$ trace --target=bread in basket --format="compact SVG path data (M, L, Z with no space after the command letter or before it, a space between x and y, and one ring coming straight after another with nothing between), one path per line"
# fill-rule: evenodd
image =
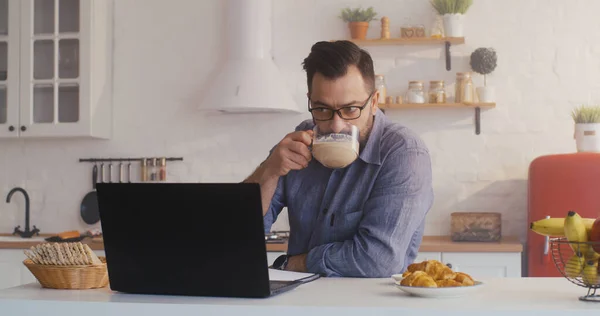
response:
M38 281L44 288L61 289L89 289L106 287L109 281L105 258L96 256L89 246L80 242L70 243L66 242L60 243L42 243L32 247L24 252L28 258L23 263L28 268Z

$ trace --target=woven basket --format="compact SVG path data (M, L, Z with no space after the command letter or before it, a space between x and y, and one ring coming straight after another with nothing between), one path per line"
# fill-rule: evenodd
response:
M44 288L61 289L87 289L102 288L107 286L109 281L105 257L98 257L103 263L102 265L84 266L85 265L73 266L41 265L33 263L30 259L26 259L23 263L28 268L38 281Z

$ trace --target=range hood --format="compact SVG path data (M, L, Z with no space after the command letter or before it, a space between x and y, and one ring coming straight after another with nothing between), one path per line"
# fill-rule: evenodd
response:
M216 72L217 76L215 80L211 80L199 109L204 110L232 113L298 113L302 112L292 97L279 70L273 61L271 54L271 39L272 0L227 0L225 11L226 15L226 53Z

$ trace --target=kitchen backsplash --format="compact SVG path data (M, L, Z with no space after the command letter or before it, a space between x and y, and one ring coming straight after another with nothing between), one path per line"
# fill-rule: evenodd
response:
M594 38L598 28L594 14L600 7L600 2L594 0L571 2L557 0L535 1L509 0L477 0L466 16L466 44L452 47L453 71L446 71L442 46L404 47L393 46L368 48L375 60L376 72L386 75L389 95L403 94L409 80L454 80L455 72L468 70L468 55L477 47L493 47L498 53L498 67L487 81L496 87L497 108L482 113L481 135L474 135L473 111L467 109L387 111L390 118L415 130L425 139L431 151L434 171L435 203L427 219L426 235L449 234L451 211L491 211L503 213L503 234L524 236L526 229L526 181L528 164L538 155L574 151L573 126L569 114L572 107L581 103L598 101L600 46ZM112 140L0 140L0 195L5 196L12 187L21 186L29 192L31 199L31 222L44 232L90 228L79 218L79 203L91 187L91 165L77 162L79 158L121 156L182 156L185 161L169 163L167 170L169 181L241 181L263 160L271 147L308 115L262 115L208 116L196 110L201 89L214 78L213 69L221 51L221 1L115 0L114 133ZM346 25L337 18L340 9L349 5L374 6L378 12L389 17L392 36L397 36L403 23L421 23L429 27L433 17L428 2L420 0L376 1L306 1L278 0L274 2L273 39L274 60L279 65L299 105L306 104L306 85L301 63L315 41L349 37ZM23 197L15 195L11 204L0 203L0 232L10 232L25 221ZM368 37L378 37L379 21L373 21ZM287 229L284 216L273 228ZM475 76L476 86L482 83L481 77Z

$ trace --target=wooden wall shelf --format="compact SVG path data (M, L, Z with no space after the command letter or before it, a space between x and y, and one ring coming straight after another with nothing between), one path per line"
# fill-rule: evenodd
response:
M360 46L369 46L392 45L433 45L444 44L448 42L455 45L465 43L465 37L449 38L437 38L423 37L421 38L401 38L379 39L367 39L363 40L351 39L349 40Z
M434 103L416 104L404 103L402 104L378 104L379 108L384 109L408 109L431 108L474 108L478 107L483 108L493 108L497 105L494 103L475 103L471 104L459 103Z
M405 45L435 45L444 44L445 48L446 70L449 71L451 70L451 63L450 48L452 44L465 44L465 37L451 37L441 38L421 37L405 38L399 37L401 38L379 39L381 38L360 40L358 39L348 39L359 46L377 46L394 45L398 46Z
M480 135L480 129L481 121L480 116L481 108L488 109L496 107L496 103L474 103L470 104L460 103L436 103L414 104L409 103L407 104L378 104L379 108L385 113L386 110L413 109L429 109L452 108L466 108L475 110L475 131L476 135Z

